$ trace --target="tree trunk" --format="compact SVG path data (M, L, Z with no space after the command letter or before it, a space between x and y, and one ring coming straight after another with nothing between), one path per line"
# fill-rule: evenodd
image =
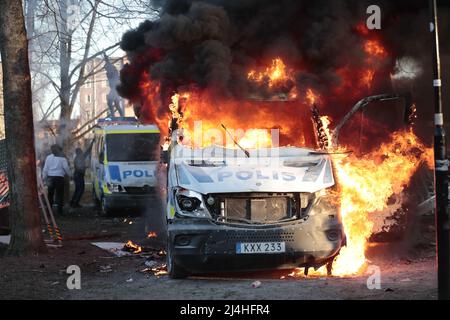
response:
M36 178L36 165L34 145L34 134L31 91L31 81L28 56L28 45L21 2L16 0L1 0L0 5L0 41L3 71L3 78L6 139L8 155L8 170L10 186L10 202L11 242L7 253L13 255L22 255L40 252L45 249L42 238L38 201Z
M72 41L70 33L68 29L68 2L65 0L58 0L60 15L58 25L60 64L60 92L61 110L59 120L57 143L62 147L64 154L68 157L71 151L71 121L72 107L70 103L71 91L71 84L69 75L70 71L71 55L71 43ZM70 198L70 179L65 176L64 183L64 203L68 202Z

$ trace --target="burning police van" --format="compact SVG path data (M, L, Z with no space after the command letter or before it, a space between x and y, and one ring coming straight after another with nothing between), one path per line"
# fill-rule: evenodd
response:
M176 143L170 151L171 156L168 165L167 215L168 231L167 266L170 277L181 278L190 274L233 270L280 269L300 266L318 268L325 264L331 273L332 262L346 241L340 216L333 191L335 184L332 162L329 155L311 149L290 147L245 150L224 148L215 146L198 149L192 149Z
M316 149L301 147L288 147L245 149L234 141L239 148L232 149L216 146L201 148L190 148L173 134L178 129L176 119L172 121L170 145L163 158L167 165L167 268L171 278L183 278L190 274L242 270L304 268L306 276L309 268L317 269L326 265L327 273L331 274L334 260L347 240L340 214L340 196L334 172L333 159L338 154L345 156L346 152L339 152L339 138L341 130L352 117L372 103L402 100L401 125L411 126L415 108L408 95L382 94L363 98L347 113L331 132L327 130L327 123L314 105L311 110Z

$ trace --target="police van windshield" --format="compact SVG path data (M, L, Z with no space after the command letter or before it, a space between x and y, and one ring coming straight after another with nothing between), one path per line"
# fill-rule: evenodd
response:
M107 134L106 139L107 157L108 161L157 161L157 153L159 142L159 135L154 133L128 133L126 134Z

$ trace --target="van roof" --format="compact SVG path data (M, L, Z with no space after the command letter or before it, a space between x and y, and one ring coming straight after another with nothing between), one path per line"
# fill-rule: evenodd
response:
M95 132L98 133L107 133L105 134L112 133L128 133L135 132L156 133L160 133L160 132L159 128L155 125L151 124L152 125L129 124L123 125L125 124L120 124L116 125L112 125L100 126L102 127L96 129Z

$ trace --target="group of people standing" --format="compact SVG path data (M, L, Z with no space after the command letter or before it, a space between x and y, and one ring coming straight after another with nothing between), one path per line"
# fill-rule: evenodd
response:
M75 149L75 157L73 163L73 173L70 169L69 162L63 152L62 148L58 145L52 145L50 149L51 153L46 157L42 171L42 177L47 186L50 205L57 204L57 213L61 215L63 214L64 203L65 181L66 176L74 180L75 189L71 199L70 206L73 208L79 208L81 198L84 192L85 183L86 161L90 154L93 144L93 140L85 152L80 148Z

